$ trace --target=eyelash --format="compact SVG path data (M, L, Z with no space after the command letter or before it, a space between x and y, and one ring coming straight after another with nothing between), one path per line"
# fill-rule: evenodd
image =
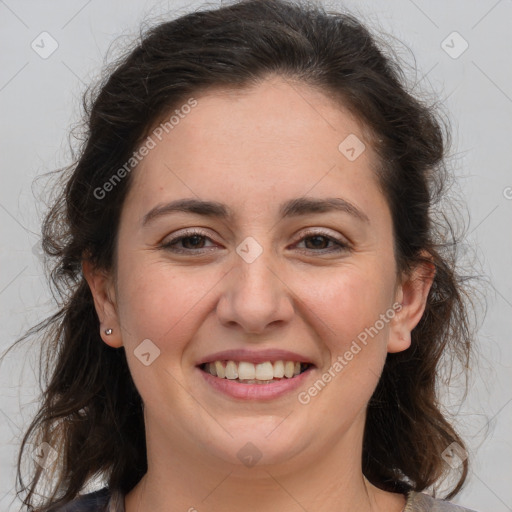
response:
M212 239L204 232L197 230L192 230L161 245L162 248L176 253L196 253L205 254L203 253L209 249L201 249L197 250L191 249L177 249L173 246L186 239L196 237L201 237L210 240ZM316 250L312 249L306 249L306 251L311 251L322 254L348 251L350 248L349 243L343 242L320 230L315 231L307 231L298 242L302 241L309 238L319 237L324 238L338 246L338 248L329 250L327 249Z

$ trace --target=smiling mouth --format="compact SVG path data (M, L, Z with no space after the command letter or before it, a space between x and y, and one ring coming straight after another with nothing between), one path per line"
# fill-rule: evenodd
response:
M243 361L239 362L231 361L217 361L208 363L204 363L198 366L202 371L220 379L233 381L243 384L268 384L284 380L290 380L314 367L312 363L305 363L283 360L274 362L268 361L263 363L255 364Z

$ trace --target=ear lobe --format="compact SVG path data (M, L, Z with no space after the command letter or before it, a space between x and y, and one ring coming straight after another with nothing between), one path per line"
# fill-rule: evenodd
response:
M408 349L411 343L411 332L416 327L424 313L426 306L429 292L435 277L435 267L433 263L429 261L422 261L416 265L416 267L404 277L402 282L398 287L396 299L402 306L399 312L397 312L391 324L390 334L387 348L390 353L398 352Z
M82 271L91 291L93 298L100 325L100 335L105 343L111 347L118 348L123 345L119 325L115 292L111 277L106 271L97 269L92 264L89 260L82 260ZM106 334L106 329L112 329L111 334Z

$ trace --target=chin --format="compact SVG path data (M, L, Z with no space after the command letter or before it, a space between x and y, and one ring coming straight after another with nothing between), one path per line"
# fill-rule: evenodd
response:
M278 422L274 416L271 428L267 428L267 424L255 425L253 421L243 427L237 421L237 430L231 430L227 424L222 423L228 432L236 432L232 439L227 434L218 440L218 444L210 441L208 449L216 457L241 468L255 469L255 467L284 465L289 462L306 448L310 441L303 435L294 435L284 428L286 421L279 417Z

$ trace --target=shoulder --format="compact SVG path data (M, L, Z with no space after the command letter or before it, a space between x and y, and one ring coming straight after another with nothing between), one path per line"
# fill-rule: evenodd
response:
M56 508L52 508L47 512L106 512L108 503L109 503L111 495L109 489L106 487L99 490L80 496L69 502Z
M418 492L410 491L407 500L406 506L403 512L475 512L474 510L468 509L454 504L448 501L441 499L432 497L422 492Z

